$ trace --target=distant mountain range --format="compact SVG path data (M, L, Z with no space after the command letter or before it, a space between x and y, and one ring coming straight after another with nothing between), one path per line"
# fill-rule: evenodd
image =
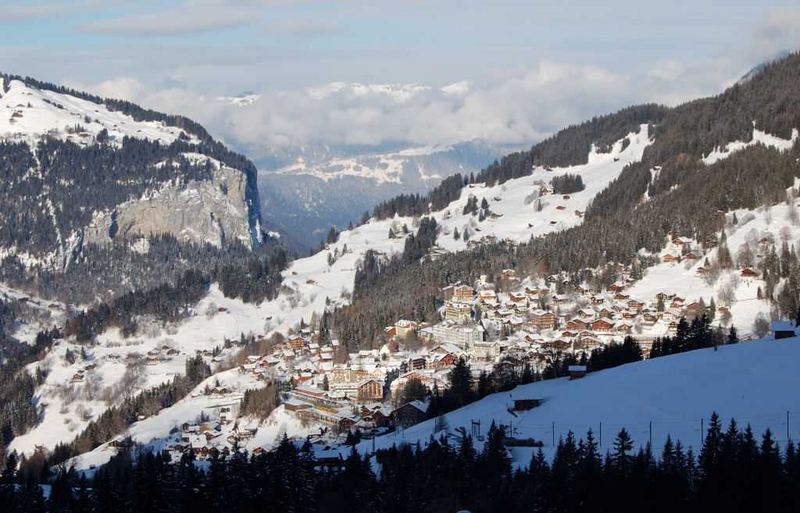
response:
M331 225L340 229L358 221L364 213L380 202L400 194L425 194L446 178L457 173L468 175L478 171L498 158L508 150L480 141L471 141L449 146L415 147L383 152L370 152L363 149L352 150L344 156L334 156L329 152L309 152L308 156L299 155L293 163L274 170L259 170L259 183L262 211L268 220L268 226L289 234L302 248L313 248L317 246Z

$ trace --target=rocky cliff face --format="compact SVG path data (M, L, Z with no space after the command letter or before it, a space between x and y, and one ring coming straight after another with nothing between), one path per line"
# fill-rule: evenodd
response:
M194 180L182 185L171 184L156 192L141 199L121 203L114 210L98 213L86 230L86 242L104 244L118 241L132 241L138 238L170 233L179 241L198 244L209 243L220 248L228 242L237 241L251 249L259 242L253 238L247 194L248 188L248 177L240 171L226 166L220 166L214 172L211 180Z

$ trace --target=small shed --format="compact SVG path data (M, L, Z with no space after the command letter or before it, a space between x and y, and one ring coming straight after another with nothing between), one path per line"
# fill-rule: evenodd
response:
M587 374L587 369L586 365L570 365L568 368L568 372L570 380L583 378Z
M542 399L514 399L514 411L526 411L540 406L542 402Z

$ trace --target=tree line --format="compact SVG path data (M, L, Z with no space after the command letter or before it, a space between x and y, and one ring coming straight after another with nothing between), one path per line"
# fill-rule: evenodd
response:
M11 454L0 480L0 499L8 512L206 512L384 512L388 513L472 511L476 513L515 512L656 512L794 512L800 508L800 455L792 440L780 448L769 429L758 439L749 427L742 428L732 419L726 428L717 414L712 415L699 453L670 438L658 451L648 444L637 448L626 428L619 431L610 449L603 453L592 431L580 438L571 433L559 440L551 459L539 448L523 465L514 465L507 449L512 440L504 427L492 424L482 448L468 435L458 440L432 438L425 444L395 446L375 453L373 461L354 450L340 459L316 461L311 444L298 445L284 437L273 451L251 457L237 453L227 458L215 451L202 467L197 465L191 451L173 465L166 454L123 452L89 478L66 470L49 479L50 495L45 498L36 475L16 471L15 455Z

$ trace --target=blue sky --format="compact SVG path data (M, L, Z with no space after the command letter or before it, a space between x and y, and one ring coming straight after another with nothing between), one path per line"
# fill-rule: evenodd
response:
M465 80L485 104L514 94L512 105L529 100L538 106L526 112L526 127L513 137L503 131L513 113L499 114L495 139L526 140L544 135L559 125L639 101L672 103L718 91L755 64L781 50L794 50L800 43L800 6L797 1L677 0L655 2L622 0L591 1L355 0L330 1L294 0L179 0L174 2L109 0L26 1L4 0L0 13L0 70L74 85L195 116L225 137L240 137L225 127L235 122L223 112L195 105L213 97L253 90L264 95L261 108L274 112L282 102L267 100L271 95L296 93L334 81L373 83L419 83L437 87ZM265 115L248 120L260 139L287 129ZM487 137L481 129L464 127L441 140L431 137L412 141L438 143L459 137ZM285 136L294 142L326 139L310 127ZM319 109L355 109L353 98L321 103ZM311 125L316 114L308 111L297 122ZM348 136L337 135L330 142L349 142ZM551 63L566 67L553 74Z

